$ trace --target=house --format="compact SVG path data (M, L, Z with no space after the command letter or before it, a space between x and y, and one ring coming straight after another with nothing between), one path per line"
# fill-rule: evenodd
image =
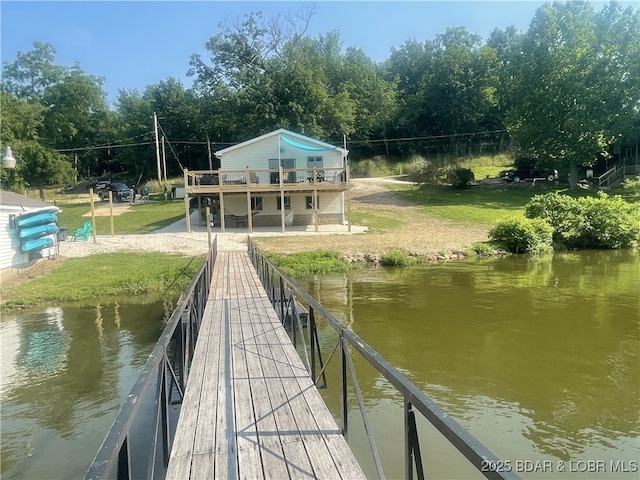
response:
M49 204L12 192L1 190L0 195L0 270L7 268L26 268L38 259L55 256L57 252L58 236L58 225L57 218L59 209Z
M348 150L282 128L272 132L215 152L220 164L219 170L184 171L185 203L187 211L187 225L190 230L188 211L190 198L197 197L199 206L209 206L213 223L224 231L226 227L246 227L249 231L258 226L281 226L283 232L289 225L310 225L346 223L346 194L349 184L349 173L347 161Z

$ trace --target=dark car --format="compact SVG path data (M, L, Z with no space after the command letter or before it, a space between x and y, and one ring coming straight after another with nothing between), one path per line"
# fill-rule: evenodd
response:
M513 170L507 170L500 172L499 177L505 181L517 183L521 181L537 179L543 179L549 181L554 181L558 179L558 171L554 169L549 169L543 170L537 169L532 166L525 165Z
M104 200L108 199L110 190L112 193L112 197L114 201L130 201L131 189L130 187L123 183L111 183L105 186L104 188L97 192L100 200Z

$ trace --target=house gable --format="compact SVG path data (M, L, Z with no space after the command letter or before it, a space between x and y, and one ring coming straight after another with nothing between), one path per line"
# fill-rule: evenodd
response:
M326 168L343 166L344 160L348 153L345 149L323 142L284 129L280 129L275 131L222 150L216 152L215 154L220 160L221 169L262 169L273 168L274 160L276 165L283 159L287 162L287 168L307 168L309 158L322 158L322 165Z

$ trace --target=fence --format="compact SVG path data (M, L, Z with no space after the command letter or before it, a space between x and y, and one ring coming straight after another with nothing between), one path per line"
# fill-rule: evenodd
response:
M296 348L301 351L312 379L320 388L326 383L325 370L328 364L337 354L340 364L341 429L344 435L348 435L348 403L349 397L348 378L352 383L351 390L355 396L379 477L385 478L380 455L376 447L374 435L366 413L365 404L358 382L351 352L359 355L387 380L403 396L404 410L404 454L405 478L409 480L415 478L424 479L424 468L419 441L419 433L416 423L416 413L420 414L429 422L485 477L491 479L515 479L519 478L511 469L510 464L500 460L460 425L450 417L431 399L357 335L346 327L294 281L261 254L249 238L249 254L264 287L274 307L285 325L291 325L290 334ZM325 321L338 335L338 341L327 359L323 361L318 334L317 321ZM301 318L306 321L306 339L303 332ZM309 307L301 316L302 302Z
M179 300L175 309L156 345L85 476L85 480L113 478L121 479L140 478L164 478L177 422L200 325L208 294L217 250L217 241L214 241L204 263ZM149 423L149 411L153 411L153 420Z

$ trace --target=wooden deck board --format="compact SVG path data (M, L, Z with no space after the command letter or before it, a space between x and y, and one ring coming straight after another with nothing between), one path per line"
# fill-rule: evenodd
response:
M246 252L219 252L212 276L212 284L174 442L167 475L170 479L205 478L285 479L290 478L365 478L363 473L284 330L263 289Z

